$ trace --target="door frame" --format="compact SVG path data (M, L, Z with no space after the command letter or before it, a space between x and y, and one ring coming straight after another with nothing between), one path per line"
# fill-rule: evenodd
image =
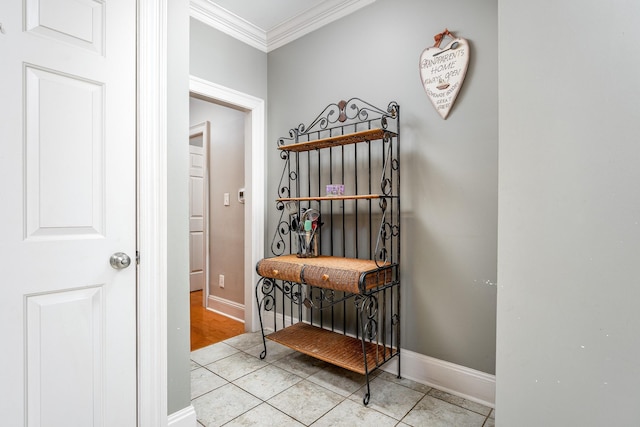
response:
M138 160L138 252L144 254L145 260L138 265L138 395L138 425L164 427L168 424L167 319L167 117L166 113L168 96L167 61L168 46L167 27L168 0L138 0L138 50L137 89L138 103L137 110L138 138L137 142Z
M222 104L245 111L244 171L245 182L244 255L244 311L245 331L250 332L257 330L259 325L255 305L253 304L254 286L258 279L257 273L254 267L260 259L264 258L264 238L265 162L264 158L265 144L265 104L264 100L206 80L195 76L190 76L189 83L189 93L210 102Z

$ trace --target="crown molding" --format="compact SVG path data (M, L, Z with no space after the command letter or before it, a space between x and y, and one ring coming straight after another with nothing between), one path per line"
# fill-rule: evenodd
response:
M208 0L190 0L190 16L201 21L206 24L249 45L262 51L267 53L267 37L265 31L236 15Z
M299 14L268 31L263 30L244 19L228 11L209 0L190 0L190 16L235 38L255 48L267 53L301 37L376 1L374 0L331 0L325 1Z
M325 1L310 9L284 22L268 31L267 36L267 41L268 51L274 50L305 35L348 15L374 2L376 0L332 0Z

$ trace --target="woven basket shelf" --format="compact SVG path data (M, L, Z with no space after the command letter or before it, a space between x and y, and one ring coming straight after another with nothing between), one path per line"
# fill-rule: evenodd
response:
M266 258L258 262L257 271L260 276L270 278L300 283L304 283L322 288L354 293L360 293L391 282L393 278L393 264L386 264L380 267L376 266L376 261L372 260L326 256L321 256L313 258L299 258L294 254L270 258Z
M321 139L285 145L278 147L279 150L297 152L303 152L318 149L353 144L361 142L383 139L386 133L396 137L396 133L388 131L384 129L377 128L368 130L356 132L344 135L339 135Z
M363 345L362 340L300 322L289 327L270 334L267 338L297 351L363 375L370 372L383 362L397 353L395 349L369 342L365 343L367 371L365 371L363 356Z

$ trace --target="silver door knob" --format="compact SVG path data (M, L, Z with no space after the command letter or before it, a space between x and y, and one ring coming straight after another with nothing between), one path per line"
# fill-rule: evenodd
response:
M110 262L111 266L115 269L122 269L126 268L131 264L131 260L129 256L126 254L122 252L118 252L113 254L110 258Z

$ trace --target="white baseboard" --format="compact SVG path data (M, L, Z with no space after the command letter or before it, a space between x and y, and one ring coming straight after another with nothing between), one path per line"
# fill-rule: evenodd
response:
M407 350L401 348L401 377L418 382L481 404L490 407L495 408L495 375L489 374ZM397 375L397 367L398 359L394 358L380 369Z
M197 418L196 413L194 407L191 405L183 409L173 413L169 415L168 420L168 427L197 427Z
M244 304L242 304L212 295L208 295L207 308L217 313L241 322L244 323L245 315L245 308Z

